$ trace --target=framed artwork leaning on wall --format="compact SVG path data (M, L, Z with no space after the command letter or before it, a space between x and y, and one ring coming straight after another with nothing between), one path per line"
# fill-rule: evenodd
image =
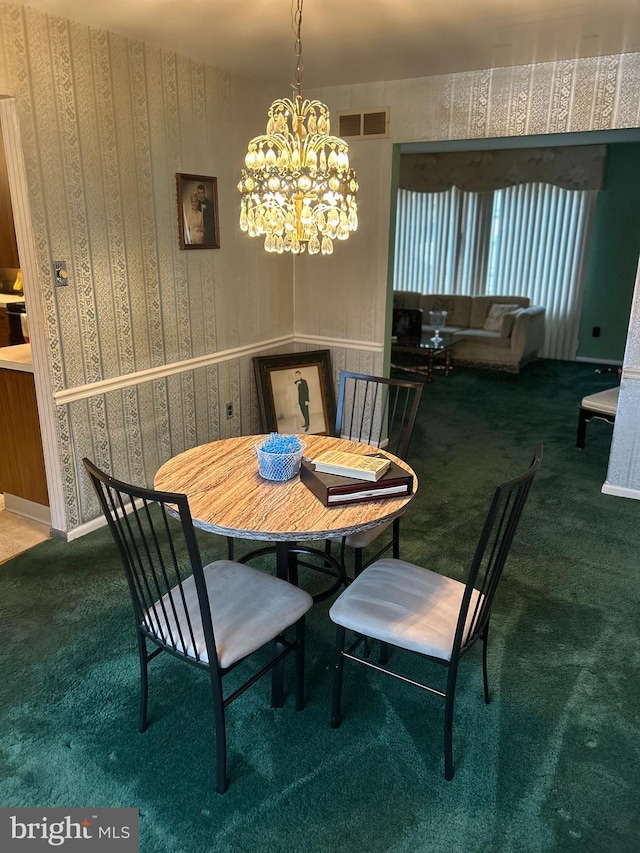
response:
M318 434L333 435L336 411L330 356L330 349L253 357L262 425L263 431L285 434Z

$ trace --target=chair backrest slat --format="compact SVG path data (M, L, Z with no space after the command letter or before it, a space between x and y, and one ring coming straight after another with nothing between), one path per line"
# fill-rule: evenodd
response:
M103 511L118 549L129 587L136 623L139 629L157 643L175 653L184 655L187 651L199 661L205 653L209 662L218 661L209 602L200 554L186 495L156 491L127 484L108 476L87 459L83 463L90 476ZM205 643L197 643L185 582L195 586Z
M377 447L382 447L402 459L406 460L424 383L401 380L343 371L340 376L335 435L347 438Z
M453 656L458 655L482 635L487 627L495 594L534 478L542 460L542 445L537 445L529 468L525 473L497 487L477 546L467 579L453 647ZM475 596L475 602L471 613L469 609Z
M156 624L165 626L172 644L177 646L176 639L172 634L172 629L175 625L181 649L187 647L182 629L182 619L186 620L192 647L195 647L194 631L187 607L182 583L183 579L175 549L165 505L159 504L164 532L164 540L169 551L170 563L165 557L157 530L151 517L149 503L145 500L144 505L146 524L151 533L151 543L154 547L153 554L149 552L148 568L154 582L157 601L151 602L150 607L157 619L157 607L159 603L164 618L163 622L157 621ZM181 620L173 597L178 594L183 605L183 615ZM167 602L170 607L170 614L173 618L173 623L169 617Z

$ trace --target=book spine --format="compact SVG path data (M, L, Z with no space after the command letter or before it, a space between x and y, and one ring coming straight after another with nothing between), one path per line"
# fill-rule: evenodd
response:
M413 492L413 477L409 474L373 481L362 481L341 485L331 485L322 480L318 475L303 462L300 468L300 479L313 494L327 507L395 497L403 497Z
M313 494L326 506L328 506L328 490L326 486L314 476L313 472L309 471L303 464L300 468L300 479Z
M316 463L316 471L319 473L324 473L352 478L360 479L367 482L376 482L375 475L371 472L367 472L361 469L354 469L333 465L324 465L320 463Z

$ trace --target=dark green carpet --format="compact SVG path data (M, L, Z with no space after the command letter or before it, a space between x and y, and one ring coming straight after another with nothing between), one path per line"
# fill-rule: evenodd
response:
M222 798L214 793L212 719L207 676L164 656L151 664L150 728L143 736L137 732L138 669L127 589L109 535L103 530L70 544L50 541L0 567L2 658L0 673L0 806L140 807L141 849L145 853L205 853L209 851L438 851L604 851L636 853L640 849L638 636L640 527L638 502L602 495L612 428L598 421L589 426L585 451L575 450L577 403L583 395L615 385L615 376L595 374L593 366L540 360L517 377L463 370L426 386L410 458L420 476L420 490L403 522L404 557L462 578L469 560L495 483L525 469L537 440L543 440L546 451L495 603L489 659L493 704L483 705L479 648L463 661L454 728L455 779L443 781L441 701L358 667L347 669L343 726L335 732L329 726L333 630L323 603L308 618L307 709L296 714L291 696L283 710L270 710L268 681L258 685L229 708L230 789ZM204 536L208 557L224 554L224 541Z

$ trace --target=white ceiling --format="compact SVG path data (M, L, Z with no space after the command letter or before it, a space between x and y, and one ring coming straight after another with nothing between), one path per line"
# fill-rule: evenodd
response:
M303 88L407 78L537 62L640 51L640 0L306 0L303 11L302 39L304 67ZM174 50L179 53L246 76L272 80L287 85L294 80L296 61L291 0L85 0L23 0L23 5Z

